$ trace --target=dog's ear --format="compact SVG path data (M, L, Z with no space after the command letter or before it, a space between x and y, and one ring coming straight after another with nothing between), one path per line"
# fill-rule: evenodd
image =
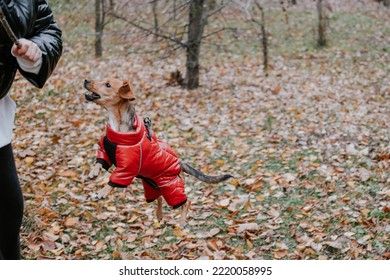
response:
M124 81L122 86L119 89L119 94L122 98L127 99L132 101L135 100L135 96L128 82L126 81Z

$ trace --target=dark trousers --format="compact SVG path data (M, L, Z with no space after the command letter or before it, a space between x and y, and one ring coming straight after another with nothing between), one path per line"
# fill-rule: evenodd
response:
M11 144L7 145L7 146L0 148L0 259L13 260L20 259L20 230L23 214L23 197L17 173Z

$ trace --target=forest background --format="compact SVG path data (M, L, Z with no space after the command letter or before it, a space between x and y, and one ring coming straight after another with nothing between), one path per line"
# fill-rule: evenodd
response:
M35 89L19 76L11 94L18 106L14 140L15 155L25 199L25 214L22 230L23 258L29 259L390 259L390 172L390 9L387 1L352 0L338 1L303 0L289 1L182 1L178 0L156 1L113 0L109 1L51 1L50 5L63 32L64 52L57 69L43 90ZM145 203L141 183L137 180L125 190L116 190L106 199L93 201L90 195L107 184L109 172L92 182L86 178L95 159L97 141L104 131L107 116L100 108L84 100L83 79L101 79L113 76L130 81L136 94L136 107L139 114L152 119L154 132L174 148L184 161L209 174L231 173L235 178L222 184L209 186L186 176L187 192L192 204L187 226L177 226L177 211L164 207L164 221L155 221L155 205ZM192 26L203 26L199 33L189 33L190 22L198 17L189 11L201 3L200 21ZM190 82L192 68L198 68L198 84ZM189 56L197 51L198 59L194 64Z

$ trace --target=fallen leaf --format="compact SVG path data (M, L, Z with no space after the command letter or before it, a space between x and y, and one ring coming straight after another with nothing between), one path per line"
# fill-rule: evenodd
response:
M274 258L279 259L281 259L285 257L288 253L288 251L284 249L282 249L274 251Z
M72 228L76 226L79 222L79 218L68 217L65 219L65 223L64 223L67 228Z
M258 231L259 229L259 225L256 223L248 223L244 224L241 224L238 226L237 233L241 233L245 231Z
M224 199L220 201L219 202L218 204L222 207L227 207L229 205L230 201L230 199L228 198L226 199Z
M237 179L233 179L231 182L232 185L236 187L238 187L240 185L238 180Z
M366 216L367 217L370 212L370 210L368 209L362 209L361 211L362 215Z
M373 237L371 236L373 235L369 234L367 235L366 235L358 239L357 242L362 245L365 244L366 244L367 241Z
M49 232L44 232L43 235L44 240L55 241L58 239L59 239L59 235L54 234Z
M207 247L212 250L215 251L219 251L220 249L216 241L217 240L209 240L211 241L207 241Z
M96 243L95 246L95 250L97 251L101 251L105 245L104 242L100 241Z
M173 234L177 237L182 237L186 236L186 234L181 228L177 227L173 230Z
M75 171L71 170L65 170L58 172L59 177L60 176L67 177L78 177L78 175Z
M137 238L137 234L128 234L124 236L124 238L127 242L131 243L135 241Z
M121 253L120 252L115 250L116 251L113 251L112 255L114 259L122 259Z
M346 153L349 155L351 155L355 156L359 154L359 151L357 150L356 149L354 145L355 144L350 143L352 144L347 145L346 149Z
M209 237L212 237L216 235L221 231L220 228L214 228L210 230L209 233Z
M25 163L29 166L33 166L32 165L34 161L34 157L27 157L24 159Z
M275 95L279 94L281 90L281 86L280 85L276 85L272 90L272 93Z
M371 172L368 170L362 167L359 170L358 175L361 180L361 181L365 182L368 181L371 177Z

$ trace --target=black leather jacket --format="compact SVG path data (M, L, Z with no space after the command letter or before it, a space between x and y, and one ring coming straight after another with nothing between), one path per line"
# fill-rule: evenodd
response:
M52 12L46 1L42 0L0 0L0 5L6 15L7 20L17 37L28 39L37 44L42 52L42 66L38 74L28 73L19 68L15 57L12 56L11 49L13 45L0 23L0 99L4 97L8 92L13 82L17 68L22 75L36 87L42 88L54 69L62 53L62 42L61 38L62 32L54 21Z

